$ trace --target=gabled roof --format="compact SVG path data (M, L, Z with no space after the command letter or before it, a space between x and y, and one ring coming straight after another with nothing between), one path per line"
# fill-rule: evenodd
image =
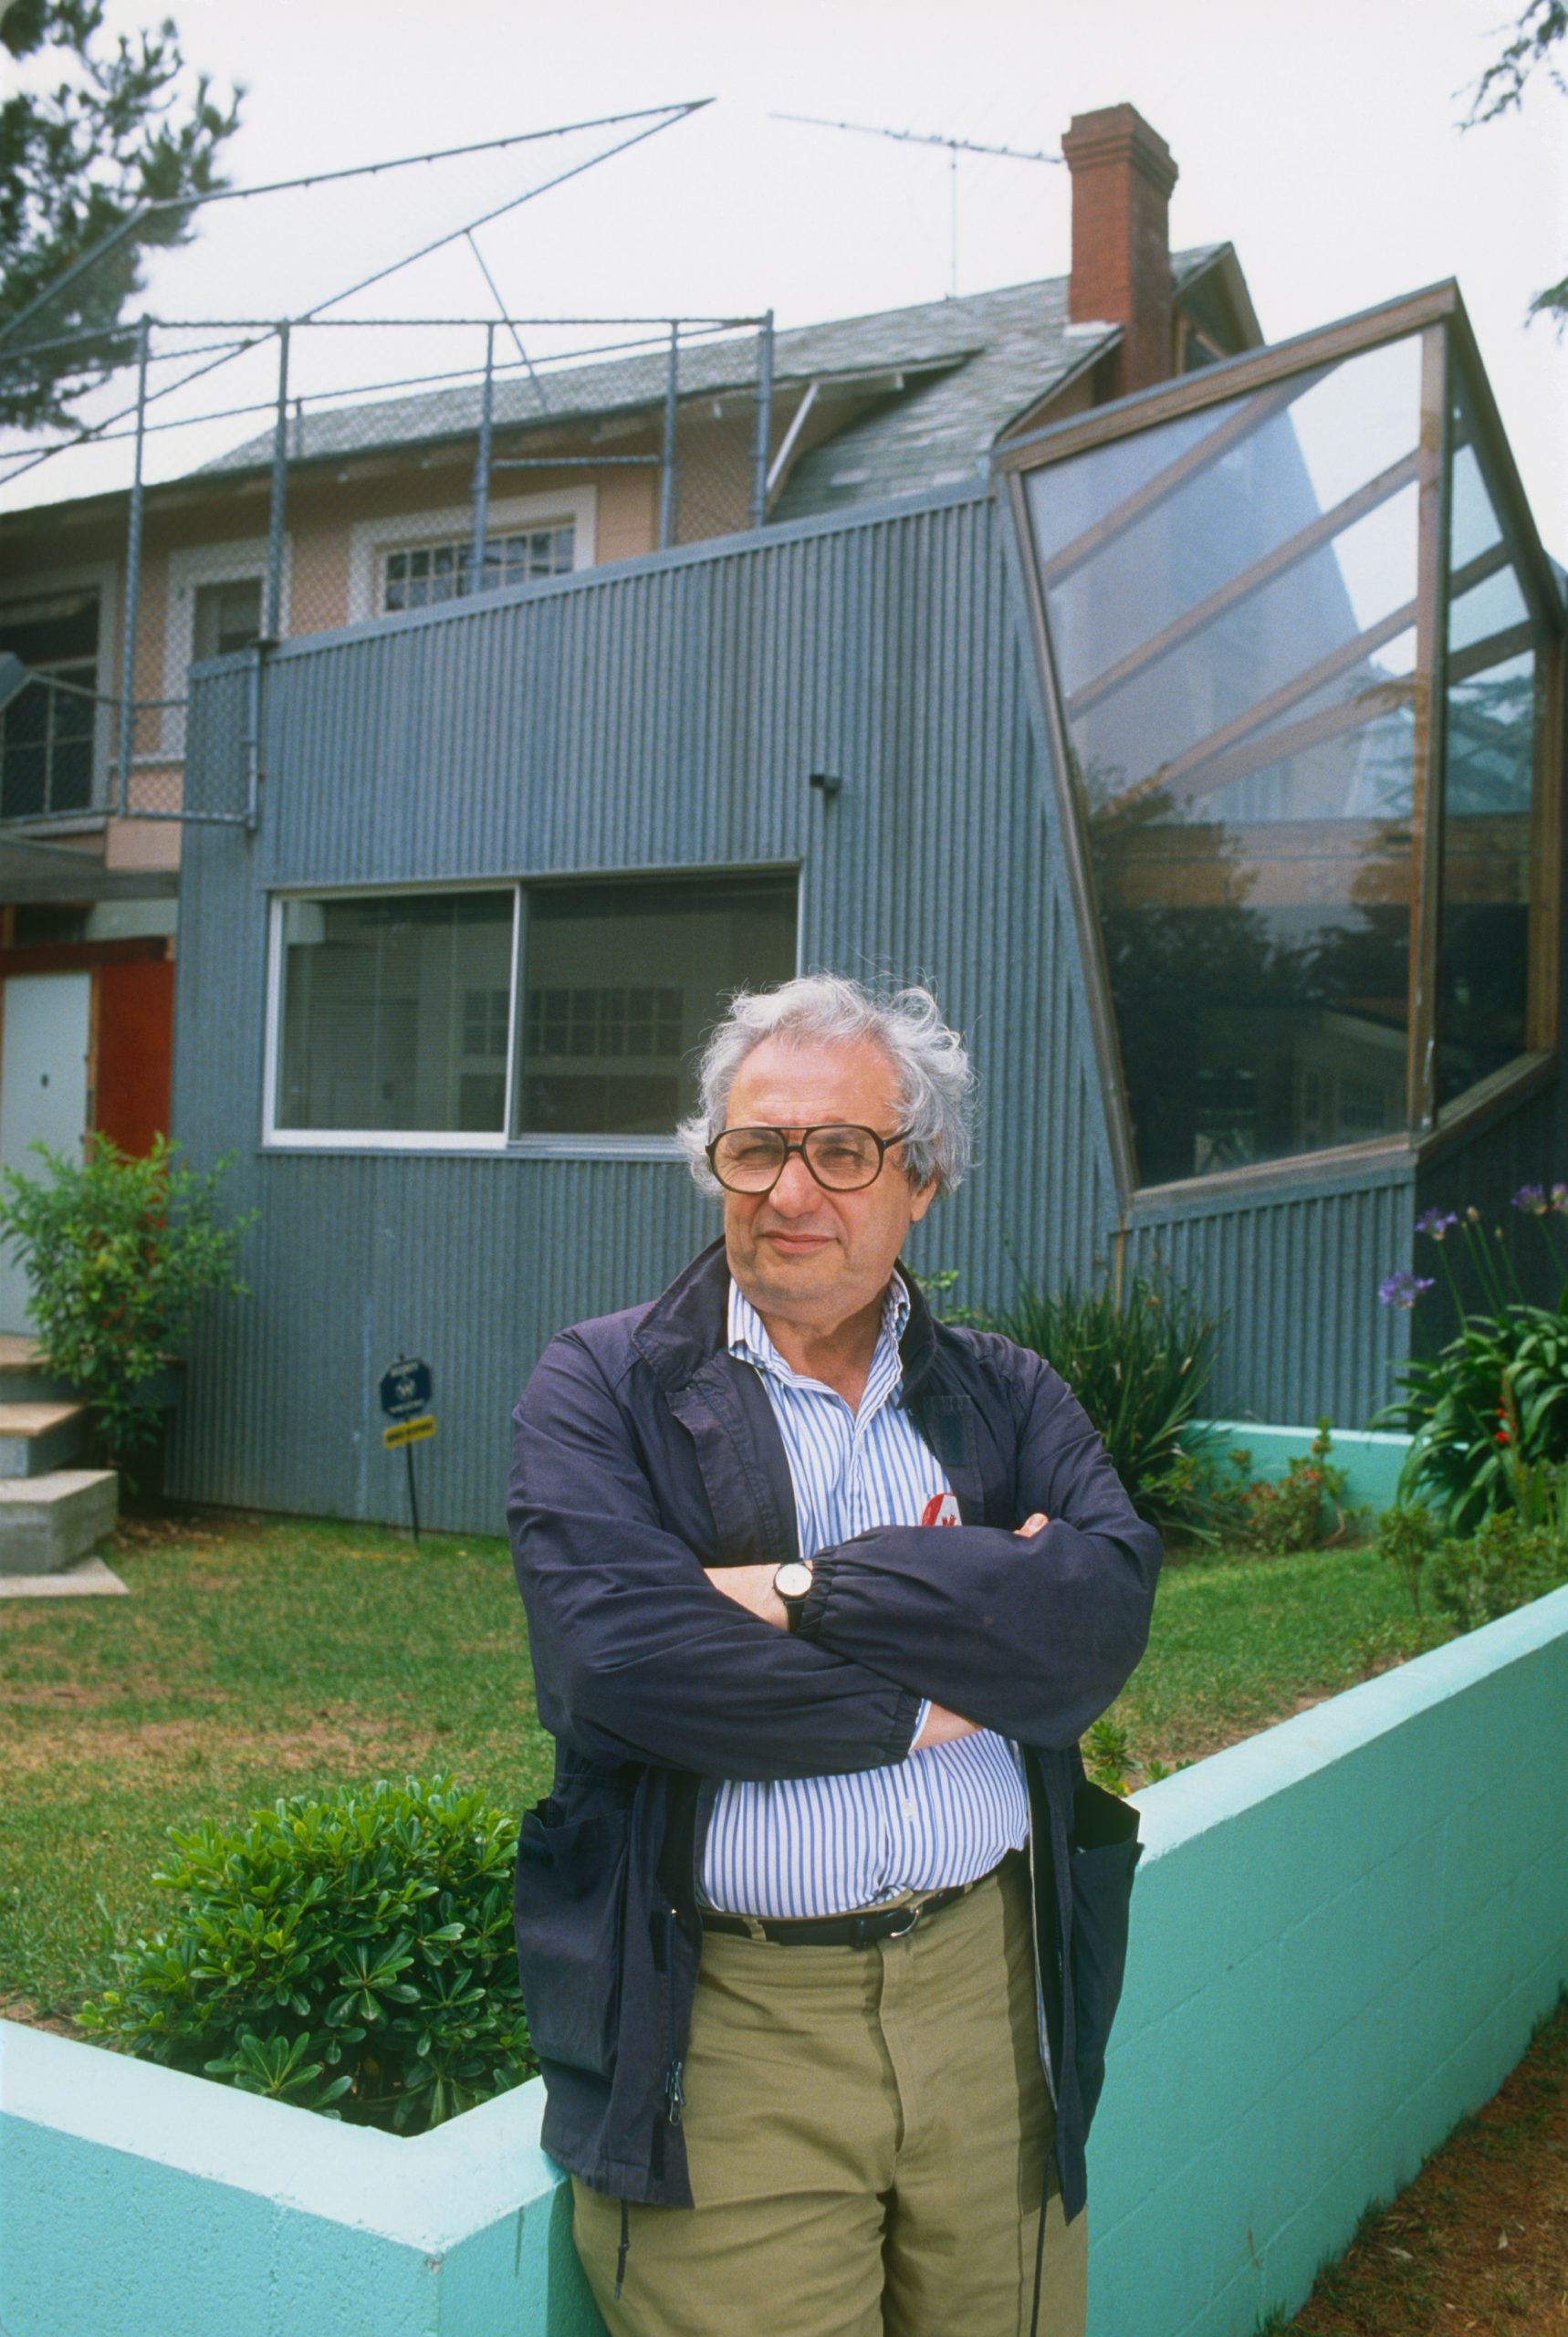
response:
M774 348L775 389L800 391L810 384L876 401L875 408L800 457L770 516L785 519L967 478L1007 428L1118 341L1118 328L1068 323L1066 278L1051 279L778 332ZM336 459L454 439L472 439L479 427L481 389L471 383L433 393L315 411L290 428L291 462ZM664 359L640 356L549 371L542 394L531 376L498 375L493 397L496 427L542 429L656 412L664 397ZM682 401L751 392L758 379L758 339L749 334L694 344L680 353ZM262 468L271 463L270 431L203 466L202 476ZM1172 256L1177 294L1231 253L1219 245Z

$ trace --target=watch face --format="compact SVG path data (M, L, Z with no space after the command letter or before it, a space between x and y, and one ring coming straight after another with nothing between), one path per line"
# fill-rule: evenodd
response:
M774 1577L774 1588L780 1598L786 1599L804 1598L811 1588L812 1576L810 1567L802 1561L787 1562L777 1569Z

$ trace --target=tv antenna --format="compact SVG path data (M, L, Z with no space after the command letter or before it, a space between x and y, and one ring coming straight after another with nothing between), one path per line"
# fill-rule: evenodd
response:
M1016 149L998 144L988 144L938 133L928 133L776 111L772 119L946 149L949 160L950 216L950 297L958 297L958 155L963 152L1061 166L1065 159L1059 153Z

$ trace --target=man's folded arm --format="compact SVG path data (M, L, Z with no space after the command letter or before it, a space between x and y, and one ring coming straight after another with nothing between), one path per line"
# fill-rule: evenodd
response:
M1145 1651L1161 1555L1159 1535L1137 1516L1086 1416L1058 1375L1042 1365L1034 1380L1019 1435L1019 1500L1020 1512L1043 1511L1051 1523L1028 1538L1002 1527L876 1528L819 1556L800 1629L806 1639L871 1668L1007 1736L1046 1746L1069 1747L1114 1699Z
M546 1729L599 1764L644 1761L740 1779L839 1774L900 1761L910 1748L922 1703L919 1693L833 1651L769 1629L708 1584L700 1556L664 1525L631 1429L588 1348L570 1332L555 1339L538 1364L517 1409L508 1515L517 1576L528 1614L539 1715Z

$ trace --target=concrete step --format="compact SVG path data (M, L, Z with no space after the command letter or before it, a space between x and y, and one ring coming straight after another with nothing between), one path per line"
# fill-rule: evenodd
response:
M27 1403L70 1400L70 1390L46 1369L37 1343L26 1334L0 1333L0 1403Z
M37 1576L53 1573L90 1553L113 1529L118 1516L118 1477L114 1471L65 1470L32 1478L0 1479L0 1575Z
M74 1402L20 1402L0 1399L0 1479L33 1478L68 1467L78 1459L85 1441L88 1420L87 1407Z

